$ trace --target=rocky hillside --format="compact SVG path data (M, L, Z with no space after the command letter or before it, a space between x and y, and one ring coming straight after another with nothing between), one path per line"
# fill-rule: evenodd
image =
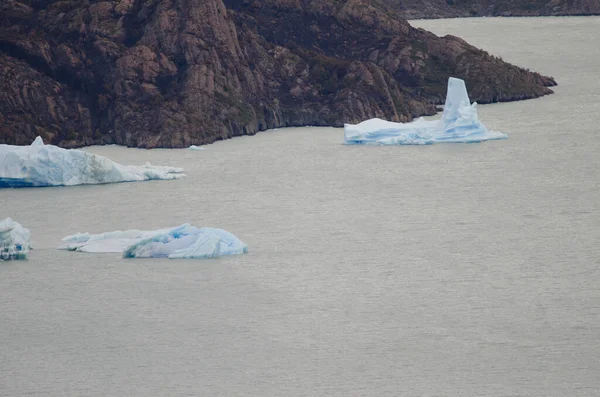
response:
M600 15L600 0L383 0L396 12L404 18L409 19L466 17L483 16L564 16L587 15Z
M27 144L40 134L45 141L67 147L104 143L113 143L142 147L180 147L211 142L274 127L306 125L336 125L377 117L400 121L435 112L435 105L443 102L447 77L454 76L466 79L472 99L483 103L531 98L553 92L547 87L555 84L553 79L513 66L452 36L440 38L423 30L413 28L381 0L107 0L3 0L0 4L0 143Z

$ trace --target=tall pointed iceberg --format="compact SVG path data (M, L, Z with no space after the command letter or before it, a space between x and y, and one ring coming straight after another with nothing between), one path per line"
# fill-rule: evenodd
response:
M450 77L448 83L446 101L441 119L429 121L421 118L409 123L400 123L387 121L376 118L364 121L358 124L344 124L344 143L350 145L360 144L381 145L415 145L432 144L438 142L467 143L479 142L487 140L506 139L507 135L489 130L478 120L477 109L477 103L471 104L464 81L457 78Z

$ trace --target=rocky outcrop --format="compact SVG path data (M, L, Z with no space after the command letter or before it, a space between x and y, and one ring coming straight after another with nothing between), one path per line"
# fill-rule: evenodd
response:
M466 79L471 98L483 103L531 98L551 93L552 79L509 64L452 36L439 37L420 29L414 29L382 2L362 0L98 0L5 0L0 7L0 143L29 143L39 134L48 142L66 147L110 143L142 147L183 147L248 134L272 127L308 125L340 125L377 117L400 121L435 112L435 105L443 102L448 76Z
M427 0L423 1L411 0L384 0L388 6L404 18L409 19L466 17L487 16L565 16L588 15L600 15L600 0Z

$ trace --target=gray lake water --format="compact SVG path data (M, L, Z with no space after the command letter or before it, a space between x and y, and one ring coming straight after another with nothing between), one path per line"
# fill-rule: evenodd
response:
M453 144L418 147L343 147L341 129L321 128L281 129L212 144L202 151L130 149L112 146L86 149L125 164L151 163L184 167L188 176L183 180L80 187L0 190L0 219L9 216L31 229L35 246L29 261L0 263L0 396L600 396L600 45L600 18L464 19L413 22L439 34L453 33L511 62L555 77L559 83L555 95L533 100L480 107L480 118L489 128L509 133L509 140L466 145ZM184 223L228 229L249 245L248 255L201 261L123 260L116 254L92 255L55 250L62 237L72 233L167 227Z

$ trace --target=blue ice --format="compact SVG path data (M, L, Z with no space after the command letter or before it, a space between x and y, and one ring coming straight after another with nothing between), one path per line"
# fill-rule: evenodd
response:
M22 260L26 259L31 248L30 241L30 231L10 218L0 221L0 260Z
M72 149L64 149L56 146L44 144L41 137L37 137L33 143L29 146L0 145L0 188L17 187L68 186L86 184L98 184L165 179L176 179L183 176L183 169L171 167L153 166L147 163L143 166L131 166L118 164L105 157L80 150Z
M488 130L478 119L477 108L477 102L471 104L464 81L457 78L450 77L448 83L446 101L441 119L429 121L421 118L409 123L400 123L387 121L376 118L367 120L355 125L351 124L344 124L344 143L350 145L423 145L441 142L458 143L471 143L489 140L506 139L507 135L502 133Z
M205 227L201 228L194 227L189 224L185 224L178 227L148 231L135 230L119 231L98 234L80 233L63 238L65 244L58 248L81 252L120 252L124 258L157 258L180 259L200 259L213 258L228 255L234 255L246 253L248 249L246 244L230 233L222 229Z

